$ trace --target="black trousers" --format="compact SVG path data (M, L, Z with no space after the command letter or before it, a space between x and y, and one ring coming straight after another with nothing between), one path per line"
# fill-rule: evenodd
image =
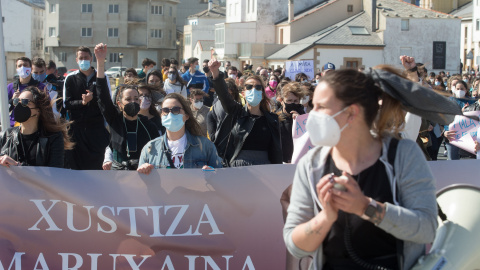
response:
M82 124L80 125L73 123L70 129L70 134L75 144L74 149L66 151L65 156L65 167L70 169L79 170L102 170L102 165L103 163L105 150L110 141L110 135L103 123L90 126Z

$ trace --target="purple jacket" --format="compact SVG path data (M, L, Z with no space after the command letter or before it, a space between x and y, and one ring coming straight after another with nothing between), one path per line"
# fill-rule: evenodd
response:
M29 82L26 84L20 84L18 78L15 82L8 84L7 88L8 92L8 97L10 105L14 94L17 89L14 88L18 87L20 91L20 93L24 89L29 86L36 86L39 90L44 90L45 86L43 83L40 83L32 78L31 78ZM14 119L14 115L13 111L11 111L10 116L10 123L11 127L13 127L15 122Z

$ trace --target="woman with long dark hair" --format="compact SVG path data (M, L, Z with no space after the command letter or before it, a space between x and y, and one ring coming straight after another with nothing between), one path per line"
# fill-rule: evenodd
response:
M104 71L104 61L107 51L106 45L102 44L98 44L95 48L95 53L97 60L97 95L99 107L104 117L110 128L111 138L110 147L113 153L113 163L111 168L115 170L136 170L138 166L138 160L140 155L140 151L147 142L154 139L159 136L158 128L146 117L139 115L140 108L139 93L137 85L127 85L123 86L119 89L116 102L119 107L115 106L111 99Z
M37 88L32 86L24 89L18 97L13 99L14 110L15 114L15 121L20 123L20 126L9 128L0 134L0 164L7 167L20 165L23 166L42 166L64 168L64 151L73 149L74 145L70 140L67 130L71 124L55 117L52 108L52 102L47 92L41 91Z
M216 168L222 168L221 159L218 157L216 149L213 143L203 136L201 128L194 117L187 100L177 93L171 93L166 96L162 104L162 123L166 129L165 134L145 145L141 153L139 167L137 171L148 175L153 169L164 168L178 169L197 168L205 169L209 167Z
M180 94L186 98L187 98L187 92L186 85L187 83L183 80L178 71L176 67L170 67L168 70L168 77L165 81L164 85L164 89L167 94L173 93L177 93Z
M243 93L246 100L245 107L235 101L228 92L226 84L219 72L220 63L216 60L210 60L209 65L213 78L213 87L216 91L219 100L227 115L218 128L216 142L215 144L225 165L234 167L241 166L268 164L282 164L282 147L281 143L278 116L270 111L270 101L266 94L263 79L257 75L248 76Z

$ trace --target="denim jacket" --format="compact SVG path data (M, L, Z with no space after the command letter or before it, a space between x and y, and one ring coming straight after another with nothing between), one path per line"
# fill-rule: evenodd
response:
M206 165L216 168L222 168L221 158L218 155L215 145L205 137L201 136L195 136L191 134L186 130L185 132L187 137L187 144L185 148L184 159L184 168L201 168ZM146 163L154 165L155 169L162 168L166 168L170 167L170 163L167 157L167 150L171 155L171 151L168 147L166 132L165 134L147 143L142 150L139 161L139 166Z

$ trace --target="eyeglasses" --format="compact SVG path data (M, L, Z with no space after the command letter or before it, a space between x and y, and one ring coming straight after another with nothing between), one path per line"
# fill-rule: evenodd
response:
M31 102L33 103L33 101L28 99L24 99L14 98L13 101L13 105L16 106L19 104L20 104L25 107L28 107L28 103Z
M162 113L163 114L167 114L171 112L172 114L176 115L180 114L180 113L182 109L182 108L178 106L174 106L176 107L168 108L165 107L161 109Z
M251 90L253 87L257 90L262 90L262 85L258 85L258 84L254 86L254 85L249 84L245 84L245 89L247 90Z
M168 71L169 74L175 74L177 72L173 71Z

